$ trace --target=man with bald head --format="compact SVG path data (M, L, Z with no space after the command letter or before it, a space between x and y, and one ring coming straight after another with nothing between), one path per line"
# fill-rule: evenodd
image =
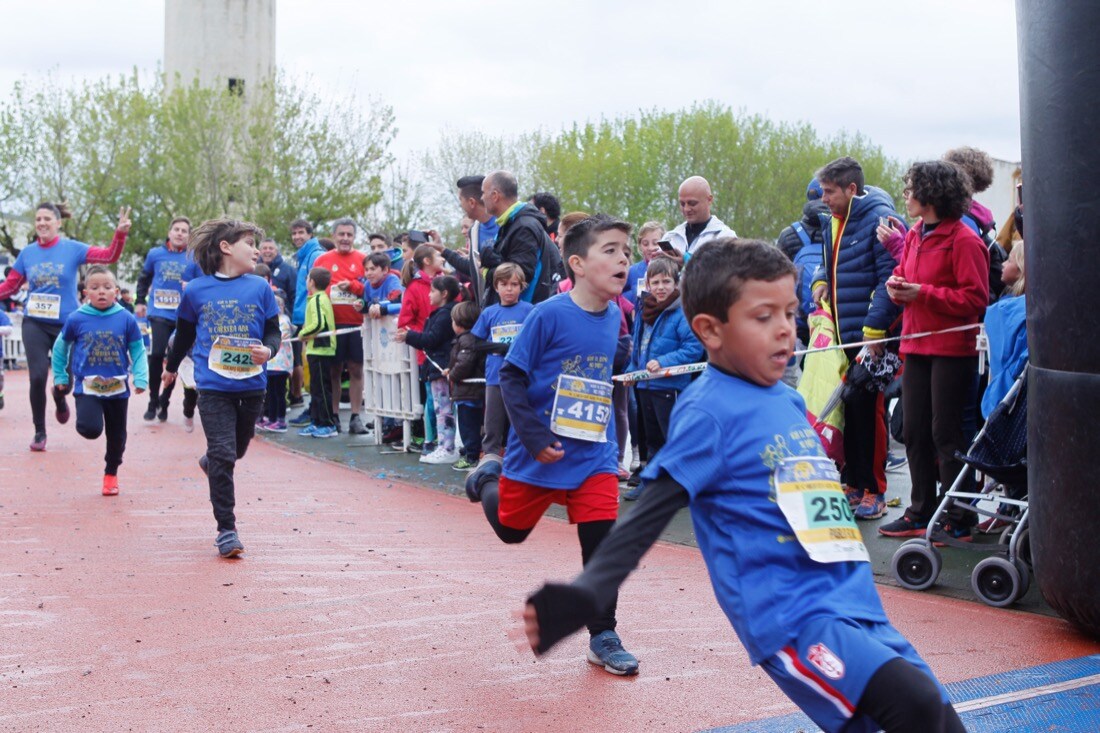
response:
M546 232L546 217L530 203L518 201L518 184L514 175L506 171L498 170L488 174L482 182L481 199L486 211L495 218L500 228L495 240L480 247L480 264L490 269L485 281L491 284L495 268L505 262L512 262L522 269L528 285L520 299L537 304L557 292L557 285L564 273L560 252ZM433 238L433 244L452 267L473 279L475 266L461 252L444 248L441 242ZM486 288L485 305L497 303L497 295L494 289Z
M685 221L665 235L679 254L681 258L692 253L706 242L719 237L735 237L736 233L719 219L711 214L711 208L714 199L709 182L701 176L691 176L682 182L678 191L678 202Z

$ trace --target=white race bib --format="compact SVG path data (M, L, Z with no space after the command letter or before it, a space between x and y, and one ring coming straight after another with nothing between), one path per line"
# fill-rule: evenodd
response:
M177 377L186 389L195 389L194 370L194 363L190 357L185 357L180 364L177 373Z
M612 415L612 395L613 387L611 383L562 374L558 378L556 392L551 413L551 431L558 435L591 442L603 443L607 441L606 431Z
M46 319L59 320L61 311L61 294L31 293L28 297L25 306L25 312L28 317Z
M231 379L242 380L257 376L263 372L262 366L252 363L251 348L262 343L259 339L227 337L216 337L212 345L208 359L208 367L218 375Z
M333 287L330 292L330 300L333 306L343 305L345 306L352 305L361 300L360 296L355 294L351 291Z
M513 344L522 329L523 323L512 323L510 324L505 324L492 327L490 334L492 343L501 344Z
M815 456L785 458L774 470L774 479L778 506L790 524L798 540L812 560L822 563L850 561L869 562L869 556L848 501L842 489L834 463L829 458Z
M82 383L84 394L99 397L109 397L125 393L127 389L126 381L124 377L106 377L95 375L85 376Z
M155 289L153 292L153 304L154 308L162 310L174 310L178 309L181 299L181 292L171 289Z

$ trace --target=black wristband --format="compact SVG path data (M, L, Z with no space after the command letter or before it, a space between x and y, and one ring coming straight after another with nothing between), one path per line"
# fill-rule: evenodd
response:
M528 598L527 602L534 606L538 622L539 644L535 652L540 655L545 653L560 641L583 627L599 614L594 594L587 590L572 585L548 583Z

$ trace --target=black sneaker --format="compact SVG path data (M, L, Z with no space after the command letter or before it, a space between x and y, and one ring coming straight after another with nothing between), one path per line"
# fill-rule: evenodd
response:
M304 407L304 399L300 396L297 398L292 398L288 404L288 407L293 408L300 408Z
M157 418L159 422L166 422L168 418L168 405L164 403L159 409L157 413Z
M365 435L373 432L371 429L363 424L359 415L354 413L350 418L348 432L351 435Z
M240 542L236 530L224 530L219 533L214 543L218 549L219 555L224 558L234 558L240 556L244 551L244 545Z
M157 409L156 405L150 405L143 415L144 421L152 421L156 418L157 414Z
M640 474L642 469L640 468L631 472L630 476L627 480L627 486L632 488L640 485L642 480Z

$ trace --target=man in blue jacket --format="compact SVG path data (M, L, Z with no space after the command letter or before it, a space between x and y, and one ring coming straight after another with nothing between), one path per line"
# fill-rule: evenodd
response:
M313 225L304 219L297 219L290 223L291 241L296 249L295 264L297 269L291 320L296 330L300 330L305 321L305 309L308 292L306 280L316 258L325 251L313 233ZM293 341L293 369L290 387L291 406L299 406L303 405L302 388L304 378L301 343ZM301 421L297 418L291 420L291 425ZM304 415L306 420L308 425L308 415Z
M865 184L863 170L856 160L846 156L830 162L815 174L823 190L822 199L831 212L820 216L824 241L824 262L814 275L813 300L832 313L840 344L884 337L900 317L900 308L888 299L885 284L897 263L875 234L881 217L898 217L893 201L885 191ZM842 477L848 499L858 519L877 519L885 513L887 439L883 415L885 407L882 394L857 389L844 405L844 434L845 464ZM859 348L846 348L847 359L854 360Z

